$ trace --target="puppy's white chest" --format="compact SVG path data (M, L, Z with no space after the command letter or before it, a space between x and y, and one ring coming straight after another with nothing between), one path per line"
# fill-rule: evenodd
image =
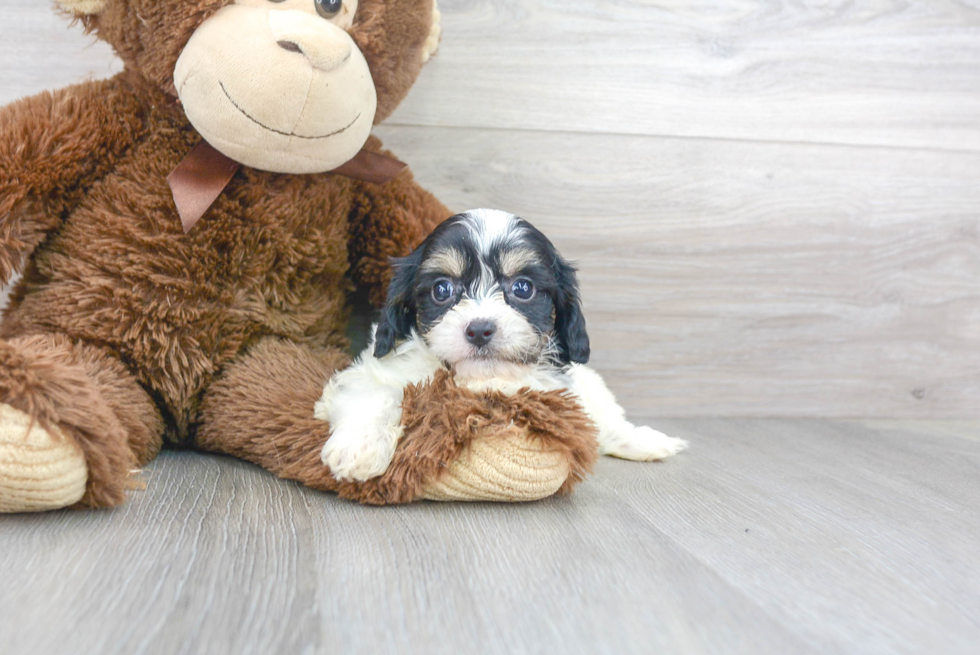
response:
M558 372L537 370L532 368L524 371L496 371L492 373L478 376L469 376L465 372L457 371L455 377L457 383L476 393L495 391L508 395L513 395L524 389L529 389L533 391L551 391L568 388L569 384L567 377Z

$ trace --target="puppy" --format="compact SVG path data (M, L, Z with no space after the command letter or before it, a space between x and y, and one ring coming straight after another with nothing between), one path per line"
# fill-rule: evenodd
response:
M657 460L677 453L688 444L649 428L631 424L600 376L586 365L590 351L574 268L559 255L550 241L528 222L502 211L480 209L453 216L438 226L410 256L395 260L386 306L368 347L352 365L331 378L315 408L315 416L332 424L332 433L320 456L337 479L367 480L385 473L402 432L401 407L404 386L430 379L438 369L451 369L457 383L475 391L497 390L510 395L524 388L542 391L568 389L597 426L600 453L633 460Z

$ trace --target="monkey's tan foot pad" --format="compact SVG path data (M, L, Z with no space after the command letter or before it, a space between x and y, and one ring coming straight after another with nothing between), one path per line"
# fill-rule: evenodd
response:
M63 508L78 502L85 493L88 472L83 453L78 445L55 428L48 431L26 414L8 405L0 403L0 512L5 513L42 511Z
M523 502L536 500L555 495L569 477L570 469L568 458L564 454L546 448L540 440L529 439L521 435L509 435L498 438L474 441L464 456L450 464L447 471L436 480L425 485L421 498L440 501L478 501Z

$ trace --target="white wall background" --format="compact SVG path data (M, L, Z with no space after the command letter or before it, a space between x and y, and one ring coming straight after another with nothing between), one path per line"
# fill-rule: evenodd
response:
M595 360L631 411L664 416L721 415L911 417L980 417L980 1L833 0L689 2L677 0L443 0L443 46L399 111L377 132L450 207L494 206L517 212L543 228L569 257L579 261ZM108 77L120 68L109 50L56 16L47 0L0 0L0 103L90 77Z

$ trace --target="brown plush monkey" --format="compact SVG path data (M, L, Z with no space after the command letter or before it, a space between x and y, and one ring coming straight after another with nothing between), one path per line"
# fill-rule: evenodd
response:
M368 502L403 502L417 498L526 499L548 495L581 479L595 457L590 428L561 396L528 397L520 407L461 391L445 378L406 396L406 442L387 475L364 485L338 485L317 458L330 427L312 418L312 407L331 371L345 364L347 296L354 287L381 302L391 256L406 255L449 211L385 154L369 129L390 114L406 94L439 41L438 13L432 0L59 0L89 30L112 45L126 68L110 80L90 82L24 99L0 109L0 282L23 270L0 329L0 512L31 511L66 507L109 507L123 502L134 471L154 458L163 445L189 445L246 458L280 475ZM431 402L455 408L434 418Z

